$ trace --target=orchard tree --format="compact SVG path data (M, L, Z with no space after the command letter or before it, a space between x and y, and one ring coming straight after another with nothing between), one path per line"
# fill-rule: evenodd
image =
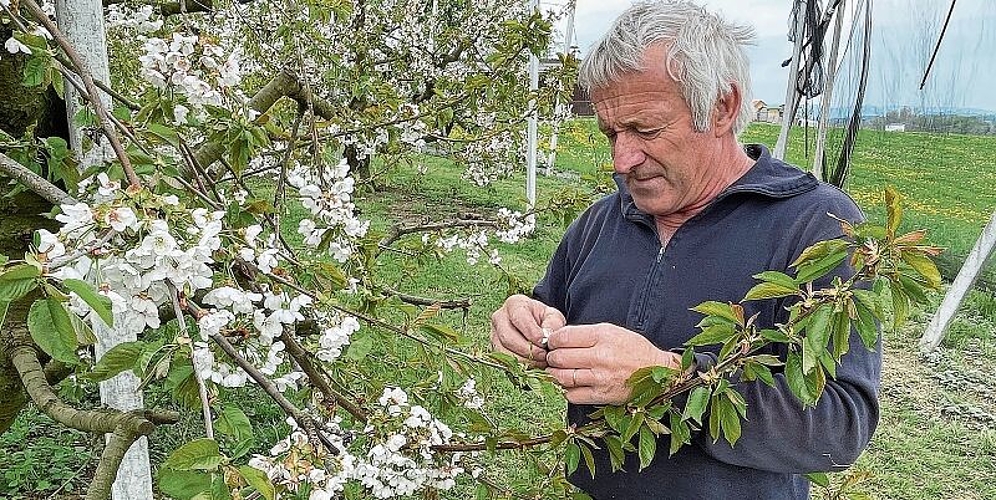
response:
M460 334L437 319L441 309L470 307L466 300L405 294L379 279L377 269L388 256L417 265L458 249L470 264L502 266L491 241L516 242L530 234L541 211L565 218L588 200L574 191L524 213L505 208L487 217L403 223L375 232L356 207L356 190L375 190L386 172L401 162L423 166L432 154L463 164L468 182L483 185L514 170L523 156L523 119L536 112L548 115L572 84L573 59L566 57L537 94L524 87L526 57L545 51L552 19L515 1L287 0L283 2L185 0L178 4L111 3L106 9L113 82L96 81L44 9L32 0L0 0L4 45L0 107L3 229L0 239L0 431L6 430L29 399L62 425L110 436L87 497L106 499L122 456L135 440L179 419L173 412L78 409L62 402L52 388L61 380L85 386L129 370L203 417L204 435L177 447L158 468L158 489L175 498L305 497L309 498L435 496L462 481L503 496L559 497L571 494L560 470L591 460L591 447L607 445L616 467L626 452L637 452L645 466L653 458L658 435L670 434L672 452L689 442L691 431L707 424L714 438L737 442L744 405L729 377L765 381L786 362L759 353L770 342L790 343L789 376L802 404L816 404L830 369L844 354L852 324L872 346L885 288L898 315L939 281L920 232L899 235L899 195L888 194L890 219L885 226L843 226L850 239L818 244L794 263L798 274L765 273L744 300L796 297L792 322L760 331L737 304L703 303L704 331L688 345L724 344L717 366L708 373L649 368L634 375L634 400L626 406L602 408L591 425L530 437L489 420L476 381L483 372L502 371L521 387L546 381L544 373L526 370L508 357L458 347ZM287 415L288 433L265 454L251 455L252 424L230 397L244 388L272 401ZM535 448L542 485L500 485L489 479L487 451ZM93 144L110 144L114 157L88 166L67 148L60 104L68 85L86 102L73 119ZM373 360L362 355L375 342L411 346L420 366L399 368L401 358ZM98 325L110 325L138 336L95 359L92 350ZM827 290L812 290L811 283L849 257L857 273ZM302 246L289 245L284 231L292 206L308 214L290 229L303 239ZM684 408L671 402L672 396L691 393ZM114 97L110 110L101 103L101 92ZM857 288L868 281L878 284L870 292ZM504 272L511 292L520 285Z

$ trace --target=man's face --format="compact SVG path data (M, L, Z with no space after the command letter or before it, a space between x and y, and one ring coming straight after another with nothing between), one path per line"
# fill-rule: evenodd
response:
M649 49L646 55L647 60L657 62L650 65L653 69L624 74L619 80L592 91L591 96L597 113L599 126L611 143L614 171L625 176L627 186L638 208L653 216L665 216L683 211L703 202L703 196L708 192L714 166L710 158L717 146L714 134L695 132L690 110L683 98L679 87L662 67L664 49Z

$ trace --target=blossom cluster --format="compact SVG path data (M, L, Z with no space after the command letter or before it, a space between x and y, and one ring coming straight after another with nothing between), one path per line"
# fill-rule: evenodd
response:
M500 264L501 259L497 249L488 249L489 241L488 231L482 230L467 235L455 234L451 234L445 237L441 236L436 239L436 246L443 252L451 252L455 247L464 250L468 264L472 265L476 265L483 254L487 254L489 262L494 265ZM423 243L428 243L430 239L429 235L423 235Z
M198 338L190 335L193 365L201 379L226 387L239 387L248 383L248 375L240 368L214 355L211 337L237 331L242 338L238 345L239 354L272 380L281 391L298 386L305 376L301 371L280 369L286 365L285 344L278 340L285 328L291 328L304 319L306 309L319 327L317 357L330 363L339 357L360 325L354 317L312 309L312 298L305 294L293 294L262 283L247 291L229 281L216 287L216 258L222 247L223 237L230 252L267 274L280 264L274 236L255 224L237 232L225 228L225 212L185 208L175 195L156 195L140 189L122 189L119 182L102 173L81 183L95 203L62 204L56 220L62 224L57 234L40 228L36 233L38 259L49 264L53 278L87 280L110 299L115 328L134 335L161 327L160 310L170 309L179 293L189 298L203 292L202 303L207 307L197 319ZM72 292L70 306L75 313L94 323L101 321L86 303Z
M161 89L172 86L187 98L187 102L198 108L204 105L221 106L223 96L210 82L211 76L219 89L236 88L242 81L241 48L235 48L225 56L225 52L219 45L201 41L197 35L186 36L174 32L169 40L154 37L146 39L142 47L144 54L138 58L142 66L142 76L154 86ZM183 122L180 118L186 116L187 108L182 106L176 121Z
M338 497L348 483L354 481L366 488L372 497L381 499L410 496L427 489L447 490L455 486L455 479L466 470L461 464L464 455L457 453L441 458L431 447L449 443L454 435L447 425L435 418L422 405L410 405L408 395L402 389L387 387L378 401L380 408L371 418L371 423L363 431L364 439L355 439L340 427L341 419L330 419L320 431L335 450L328 450L323 443L315 443L291 421L292 433L273 447L269 456L256 455L250 461L250 465L266 473L273 482L296 492L302 483L310 484L310 500L327 500Z
M495 231L495 235L502 241L506 243L513 244L517 243L534 231L536 226L535 214L522 215L522 213L505 208L500 208L497 215L502 228Z
M355 240L366 235L369 228L369 221L362 221L356 215L355 205L352 200L355 181L350 175L348 162L344 159L333 168L326 168L322 176L303 169L297 169L288 176L288 183L297 189L301 203L310 213L312 218L304 218L299 223L298 232L303 236L306 246L317 247L327 240L329 254L338 262L345 262L355 251Z
M134 30L138 33L147 33L158 30L163 26L163 19L153 19L154 13L153 5L143 5L135 7L117 3L113 3L107 7L105 18L107 29L121 28L125 28Z

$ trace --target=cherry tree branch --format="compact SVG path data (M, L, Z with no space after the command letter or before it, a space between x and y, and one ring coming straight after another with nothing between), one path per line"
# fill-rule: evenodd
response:
M4 154L0 152L0 172L14 179L23 184L32 191L48 201L56 205L67 204L77 204L77 200L61 189L44 178L40 176Z

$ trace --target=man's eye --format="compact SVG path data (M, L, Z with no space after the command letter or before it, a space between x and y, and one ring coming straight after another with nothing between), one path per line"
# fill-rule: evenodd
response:
M653 137L659 134L663 129L661 128L654 128L656 129L638 130L637 131L638 134L644 137Z

